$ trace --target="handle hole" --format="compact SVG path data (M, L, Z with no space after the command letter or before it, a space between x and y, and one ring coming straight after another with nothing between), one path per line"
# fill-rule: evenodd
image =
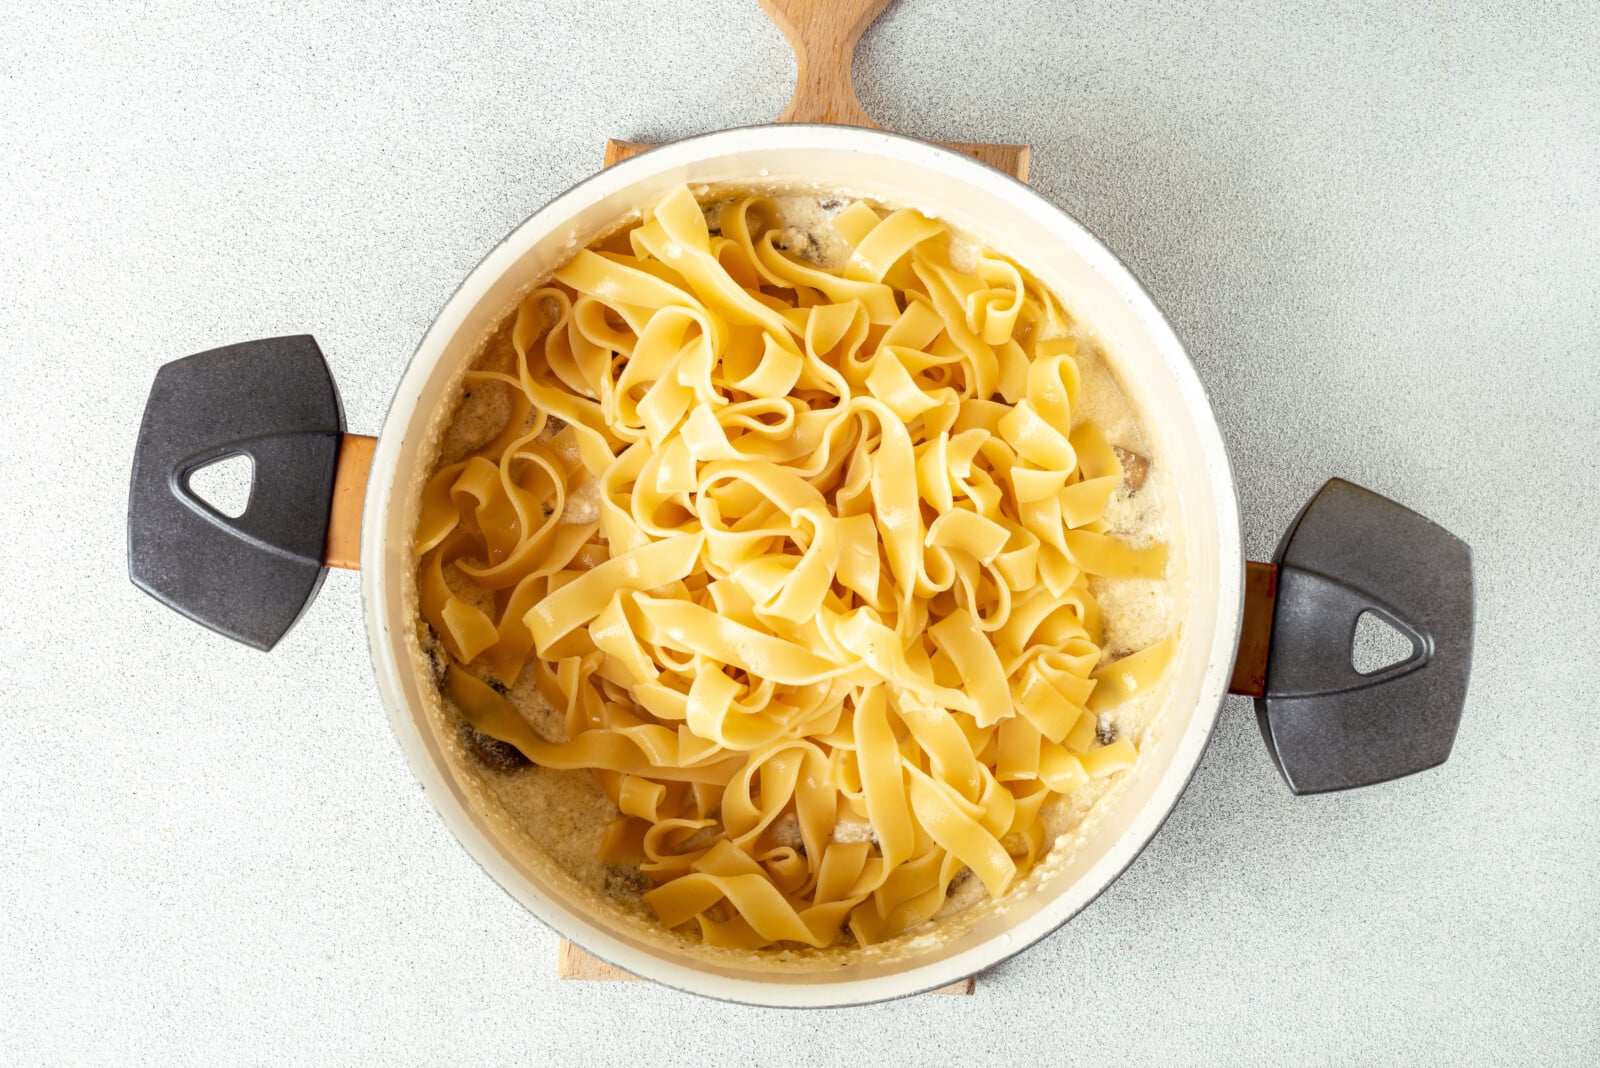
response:
M1363 611L1356 621L1351 652L1352 665L1361 675L1372 675L1411 659L1417 652L1411 639L1386 619L1371 611Z
M194 496L227 518L236 519L243 515L248 507L254 482L254 467L252 457L238 452L209 463L190 472L186 480L187 487Z

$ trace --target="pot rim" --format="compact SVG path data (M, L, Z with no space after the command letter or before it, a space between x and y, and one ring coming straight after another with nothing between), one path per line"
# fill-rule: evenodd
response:
M424 334L397 383L373 456L361 532L362 600L378 689L406 759L444 822L471 857L514 899L552 930L611 964L673 989L735 1003L774 1007L839 1007L891 1000L940 988L1014 956L1067 924L1128 869L1161 828L1197 770L1221 713L1244 611L1240 513L1234 479L1212 405L1186 349L1156 302L1129 269L1077 219L1016 178L952 149L888 131L826 124L764 124L709 132L659 146L588 176L526 217L468 272ZM796 148L841 149L939 169L962 182L1024 204L1048 234L1067 241L1135 312L1173 377L1196 425L1211 483L1219 566L1216 630L1200 691L1171 764L1129 826L1071 886L1093 888L1084 894L1062 893L1016 926L961 952L885 976L793 982L776 969L771 980L724 976L682 960L669 960L639 952L606 925L586 919L528 887L455 797L415 723L401 676L411 668L396 657L384 596L389 583L404 581L396 567L410 560L409 552L392 561L384 537L403 437L425 382L475 304L534 242L559 229L581 208L620 190L644 175L670 172L724 152Z

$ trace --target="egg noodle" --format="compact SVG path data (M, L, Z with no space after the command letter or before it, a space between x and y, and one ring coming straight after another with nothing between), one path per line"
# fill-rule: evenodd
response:
M440 468L426 485L416 538L421 611L449 659L443 690L467 723L549 769L588 769L620 813L597 844L605 861L637 865L655 886L643 898L667 928L694 923L706 944L753 949L780 943L827 947L846 931L863 945L890 938L931 918L964 868L998 897L1047 850L1040 810L1048 799L1133 766L1134 740L1097 737L1098 713L1156 684L1175 649L1175 636L1106 665L1091 576L1162 578L1166 545L1135 546L1108 533L1102 514L1123 470L1097 426L1073 416L1079 382L1071 324L1055 298L1008 259L983 250L970 270L954 267L946 227L915 212L854 203L832 219L851 255L835 270L786 255L773 203L756 195L724 205L715 235L693 194L680 187L625 236L632 253L584 249L522 302L511 327L514 372L470 371L468 389L502 383L513 402L505 430L466 459ZM527 672L565 723L565 739L543 738L503 694ZM599 480L598 516L571 508L577 485Z

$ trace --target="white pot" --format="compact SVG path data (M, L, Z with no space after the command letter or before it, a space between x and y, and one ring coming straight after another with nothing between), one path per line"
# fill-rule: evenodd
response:
M1199 762L1221 707L1236 647L1243 598L1238 501L1219 429L1192 364L1165 318L1132 274L1087 230L1022 183L954 151L885 132L838 126L783 125L722 131L661 147L596 174L536 212L476 267L431 326L400 382L376 450L362 528L363 591L374 665L393 726L413 767L450 828L488 872L528 909L571 941L634 974L686 991L737 1001L776 1006L827 1006L875 1001L935 988L966 977L1029 946L1076 914L1128 867L1165 819ZM715 966L627 937L564 900L560 892L498 842L487 821L471 810L425 717L407 643L412 624L402 594L415 562L409 550L415 519L407 505L437 411L480 343L528 289L627 213L656 202L677 186L754 181L814 184L916 207L968 231L1012 255L1094 325L1140 410L1160 415L1145 422L1178 490L1179 531L1190 573L1172 704L1159 737L1142 752L1135 778L1075 857L1034 892L926 956L833 972L785 974L756 963L744 968Z
M1216 723L1234 664L1244 599L1239 513L1233 478L1213 411L1181 342L1141 284L1092 233L1019 181L949 149L880 131L828 125L784 125L725 130L660 147L594 175L551 202L516 229L470 273L427 332L399 384L373 458L361 529L363 601L379 688L406 757L450 829L490 875L537 917L574 943L636 975L695 994L760 1005L805 1007L859 1004L945 986L1019 952L1065 923L1123 872L1160 827L1191 778ZM973 234L1018 260L1096 330L1165 465L1172 494L1172 540L1182 547L1184 579L1177 596L1182 639L1172 673L1170 704L1142 749L1138 765L1073 853L1031 892L1015 896L955 937L900 956L829 971L776 969L753 958L746 964L716 963L635 938L580 907L557 884L522 861L469 804L427 719L407 637L415 625L406 594L416 565L411 552L418 478L444 404L479 344L531 287L617 220L657 201L675 187L742 183L809 185L915 207ZM148 435L160 439L159 377L142 431L130 516L130 553L135 581L188 615L240 637L156 573L149 556L176 552L170 539L141 555L141 500L154 490L140 483ZM252 449L243 437L189 452L165 476L177 496L199 460ZM1417 766L1334 784L1370 781L1430 765L1414 759ZM228 525L211 513L210 527Z

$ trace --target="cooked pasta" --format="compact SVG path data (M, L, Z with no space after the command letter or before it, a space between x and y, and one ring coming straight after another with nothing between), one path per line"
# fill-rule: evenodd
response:
M715 233L691 191L681 187L620 240L582 251L522 301L510 330L514 366L468 373L467 389L500 389L511 401L503 431L426 483L415 542L421 612L448 660L442 689L465 722L547 769L586 769L617 811L596 848L607 862L635 865L647 880L644 900L662 924L729 948L883 942L932 918L963 871L1000 896L1047 851L1041 807L1134 764L1135 739L1104 730L1106 711L1157 684L1176 648L1175 634L1124 657L1107 654L1094 578L1161 579L1168 548L1121 538L1103 518L1124 470L1101 428L1077 411L1080 380L1075 336L1058 301L1008 258L986 251L956 257L944 225L914 212L854 203L832 218L848 257L826 267L785 250L772 203L756 195L723 205ZM541 732L505 694L530 680L562 722Z

